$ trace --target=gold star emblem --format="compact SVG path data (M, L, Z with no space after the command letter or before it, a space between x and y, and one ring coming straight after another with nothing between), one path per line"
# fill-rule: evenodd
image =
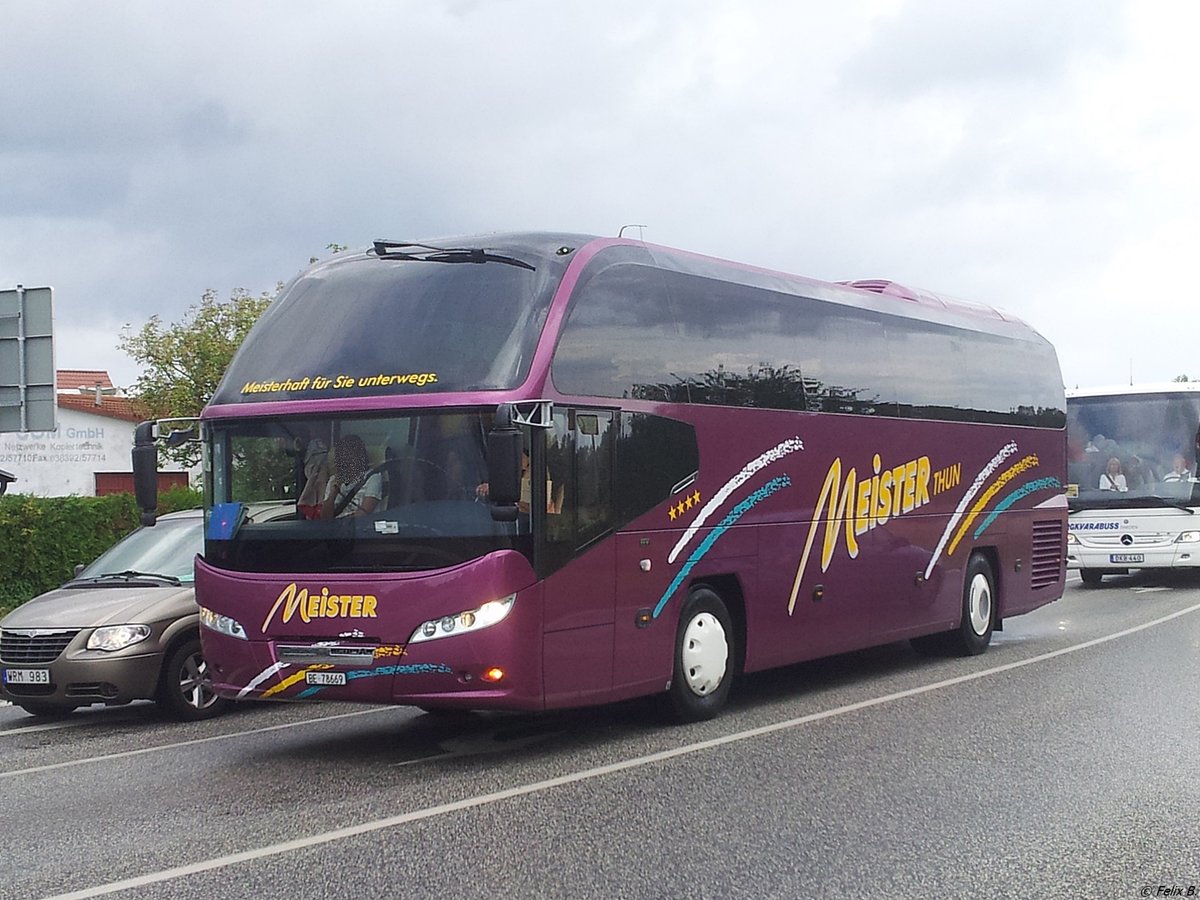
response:
M673 504L669 509L669 517L672 522L677 518L677 512Z

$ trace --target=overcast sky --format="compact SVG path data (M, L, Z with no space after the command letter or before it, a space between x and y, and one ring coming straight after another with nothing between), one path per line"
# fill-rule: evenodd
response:
M615 235L623 224L645 224L645 240L828 280L882 278L1003 308L1029 321L1056 345L1068 387L1200 377L1200 296L1196 267L1200 214L1200 55L1195 49L1200 3L1070 0L809 2L805 0L611 0L591 4L529 0L390 2L10 2L0 5L0 287L54 286L58 368L107 368L119 386L135 382L138 366L115 346L123 326L180 319L207 289L269 291L335 243L359 247L378 237L408 239L520 228Z

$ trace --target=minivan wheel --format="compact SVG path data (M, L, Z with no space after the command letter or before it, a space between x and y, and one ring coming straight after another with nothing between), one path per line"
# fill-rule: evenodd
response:
M157 699L159 705L170 717L183 721L195 721L213 717L224 711L228 702L216 694L208 665L202 654L200 640L193 638L179 645L169 655L161 673Z

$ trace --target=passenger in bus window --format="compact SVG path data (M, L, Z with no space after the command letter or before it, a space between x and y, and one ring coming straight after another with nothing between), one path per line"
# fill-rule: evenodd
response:
M304 519L315 519L320 517L320 512L329 477L328 446L322 438L315 437L308 440L302 449L303 455L303 469L305 480L304 487L297 501L297 508Z
M1127 486L1134 489L1140 488L1152 484L1155 480L1151 468L1136 454L1131 454L1125 461L1122 468L1126 478Z
M1120 460L1116 457L1110 457L1108 461L1106 471L1101 474L1099 481L1099 490L1127 492L1127 484L1125 476L1122 472Z
M382 473L376 472L366 475L370 466L367 450L360 436L353 434L345 434L340 437L334 447L333 471L327 486L321 509L321 519L367 515L374 512L382 497L383 489Z
M1191 474L1185 458L1181 453L1175 453L1173 459L1172 470L1166 473L1163 478L1163 482L1185 482L1191 480Z

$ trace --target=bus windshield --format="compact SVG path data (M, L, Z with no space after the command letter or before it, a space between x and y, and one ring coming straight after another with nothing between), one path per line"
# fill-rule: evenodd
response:
M1200 418L1200 393L1182 392L1068 397L1069 502L1072 509L1114 509L1138 507L1200 506L1200 494L1195 476L1195 456Z
M215 564L242 571L283 572L371 572L424 570L454 565L506 547L531 555L528 522L498 523L492 519L486 497L486 436L493 416L488 411L454 411L402 415L281 418L209 425L206 464L211 467L212 509L206 544L206 558ZM247 514L252 504L283 501L291 505L293 515L262 522Z
M471 264L385 259L360 254L349 259L337 259L306 272L284 290L257 323L233 361L215 395L213 405L374 396L390 396L514 388L526 375L563 263L524 267L493 262Z

